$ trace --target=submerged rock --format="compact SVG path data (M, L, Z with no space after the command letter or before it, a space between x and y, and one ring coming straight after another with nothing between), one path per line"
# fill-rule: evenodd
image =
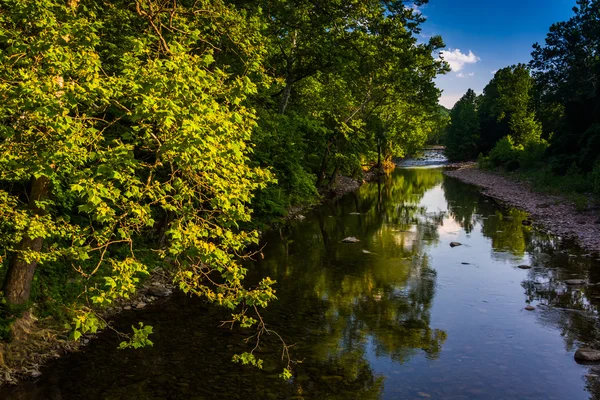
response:
M361 241L355 237L347 237L343 239L342 242L347 243L357 243Z
M600 361L600 350L593 349L589 348L579 348L576 352L574 356L575 359L579 361L595 362Z
M519 265L518 268L521 269L531 269L532 267L528 265Z
M451 241L450 246L453 247L461 246L462 244L458 242L452 242Z

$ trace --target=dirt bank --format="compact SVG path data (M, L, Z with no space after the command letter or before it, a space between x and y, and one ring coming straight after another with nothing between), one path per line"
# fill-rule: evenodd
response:
M563 196L551 195L534 191L525 183L514 180L493 172L481 170L471 163L457 169L444 171L446 175L480 187L483 194L515 207L519 208L530 213L534 223L557 235L562 239L571 240L590 253L600 254L600 215L597 210L578 211L573 203Z

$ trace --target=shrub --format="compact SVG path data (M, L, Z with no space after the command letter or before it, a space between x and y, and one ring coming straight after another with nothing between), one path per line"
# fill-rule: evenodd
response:
M516 170L519 169L520 165L520 164L519 160L513 159L507 162L505 166L506 170L511 172Z
M543 161L545 157L548 146L548 142L542 139L542 140L535 142L530 142L524 146L524 151L520 153L519 159L519 163L521 168L531 168L539 166Z
M589 176L591 183L593 191L596 195L600 196L600 159L597 159Z
M514 161L518 162L520 154L524 151L523 146L515 144L511 136L506 136L499 141L498 141L494 148L490 151L489 156L490 161L493 166L506 166L509 162Z

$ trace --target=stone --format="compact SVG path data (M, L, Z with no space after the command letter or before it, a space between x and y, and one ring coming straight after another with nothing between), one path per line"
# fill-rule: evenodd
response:
M123 307L123 309L124 310L128 311L132 309L132 307L130 306L127 306Z
M524 308L524 309L528 311L532 311L536 309L534 308L536 307L529 305Z
M147 304L143 302L139 302L136 306L136 309L143 309L146 305Z
M519 265L518 268L521 269L531 269L531 266L527 265Z
M147 292L152 296L159 297L167 297L171 295L172 294L172 290L162 285L153 285L148 288Z
M458 242L451 242L450 245L453 249L453 247L461 246L462 244Z
M594 362L600 361L600 350L593 349L589 348L579 348L575 353L574 358L579 361Z
M303 215L300 214L296 216L296 219L300 221L303 221L306 217Z
M355 237L347 237L343 239L342 242L347 243L357 243L361 241Z
M367 250L364 249L361 251L365 254L371 254L371 252Z
M584 285L586 284L586 280L582 279L571 279L567 280L564 280L565 284L570 285Z
M34 379L39 377L43 374L39 371L37 370L31 370L29 376L30 374L31 378L35 378Z

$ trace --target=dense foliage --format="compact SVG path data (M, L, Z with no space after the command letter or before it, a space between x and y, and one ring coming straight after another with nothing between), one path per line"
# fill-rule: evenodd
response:
M533 46L532 59L528 66L521 64L499 70L475 102L479 126L478 152L489 153L489 157L481 157L482 164L495 167L502 166L509 170L524 169L535 170L541 180L551 185L577 181L583 184L574 185L578 191L595 191L600 194L600 185L594 184L600 174L600 79L600 0L578 0L572 19L552 25L543 45L537 43ZM472 143L472 121L455 117L453 109L452 125L448 128L448 152L456 159L475 158L472 149L464 143ZM463 107L460 101L454 108ZM560 176L567 176L564 181Z
M432 80L448 66L434 54L444 46L439 36L420 44L415 37L424 18L399 0L340 1L292 0L260 1L224 0L181 1L1 0L0 5L0 247L0 265L3 278L2 321L8 321L35 303L37 311L70 320L74 339L105 326L98 310L134 293L142 278L158 265L170 268L176 284L186 293L195 294L232 310L232 323L265 331L263 320L249 314L276 298L269 277L250 287L244 285L246 248L258 242L257 224L283 215L290 206L311 202L341 174L360 176L362 168L408 154L436 135L444 118L437 105L439 93ZM149 327L139 327L122 347L148 344ZM239 360L258 364L250 354Z

